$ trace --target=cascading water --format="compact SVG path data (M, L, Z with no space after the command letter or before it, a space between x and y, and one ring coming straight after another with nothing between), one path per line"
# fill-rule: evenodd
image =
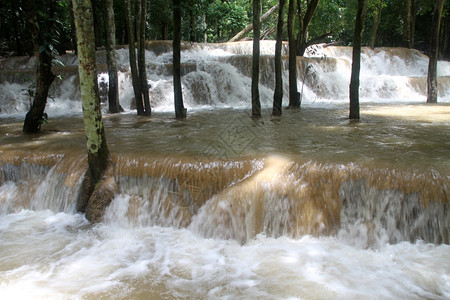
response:
M282 118L269 117L273 90L273 42L263 41L261 87L264 115L262 120L252 120L249 114L251 42L214 45L186 45L182 57L183 91L189 112L186 122L173 119L170 42L153 43L147 52L147 69L154 114L149 119L130 114L133 94L129 77L127 49L119 49L121 105L128 111L118 115L105 115L104 119L109 147L112 152L118 192L106 211L103 222L93 225L75 210L86 165L84 135L75 58L69 55L62 58L66 66L58 70L65 80L55 83L47 109L50 119L42 134L29 136L20 134L22 118L30 101L27 92L33 59L2 60L0 114L0 298L106 298L160 299L165 298L362 299L450 299L449 199L450 149L449 115L450 63L439 62L441 105L423 105L427 58L416 51L404 49L364 49L361 81L362 120L356 124L347 120L348 86L351 52L347 47L310 47L307 57L298 60L299 88L303 95L302 110L284 110ZM99 78L101 88L107 85L108 77L102 71ZM98 54L99 70L105 70L103 54ZM287 92L287 76L285 72L285 96Z
M248 107L248 100L251 82L251 43L241 42L228 44L206 45L200 44L186 45L182 55L182 81L185 105L189 109L239 107ZM364 47L362 57L361 82L361 101L366 102L394 101L423 102L426 98L426 80L428 61L427 57L414 50L398 48L383 48L372 50ZM348 92L351 64L351 47L317 46L308 49L305 58L298 58L298 82L304 106L322 106L328 103L336 103L348 102ZM24 114L31 100L27 92L32 82L34 58L5 59L1 62L0 89L3 97L0 107L1 114ZM147 69L152 106L155 111L173 111L173 98L170 43L160 43L149 44L146 54ZM76 57L69 54L58 58L66 67L55 67L55 72L62 75L63 81L55 81L51 93L54 100L48 102L47 111L49 115L65 115L80 112L80 97L77 79ZM274 82L273 74L274 70L273 59L274 43L270 41L262 41L261 76L261 99L263 107L271 107ZM132 106L133 94L129 69L127 49L118 49L120 99L122 105L128 112ZM442 61L438 65L439 81L439 101L450 101L450 63ZM107 87L108 78L105 65L104 53L98 52L97 61L101 72L99 76L100 87ZM284 81L285 103L288 92L287 61L285 61Z

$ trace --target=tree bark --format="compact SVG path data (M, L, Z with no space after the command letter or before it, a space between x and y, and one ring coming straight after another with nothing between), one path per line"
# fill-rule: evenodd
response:
M415 0L411 0L410 11L410 33L409 44L409 48L414 48L415 40L415 29L416 11L416 7Z
M251 87L252 107L252 117L257 118L261 118L261 107L259 91L259 84L260 62L260 10L261 12L260 0L253 0L253 47L252 70L252 83Z
M95 38L93 28L92 6L90 0L73 0L74 6L75 23L77 30L77 42L79 66L80 85L81 89L83 113L84 124L87 141L87 150L88 156L89 174L94 186L97 183L106 167L109 155L102 118L100 105L100 101L98 89L95 50Z
M254 25L253 22L252 23L248 25L241 31L228 41L229 42L233 42L238 41L242 39L253 30ZM278 3L275 5L267 11L267 12L263 14L259 20L260 24L262 23L276 11L279 6L279 3Z
M143 95L144 103L144 115L151 116L151 109L149 97L149 91L146 71L145 48L146 21L147 1L145 0L141 0L141 7L138 13L140 13L139 23L140 29L139 28L138 49L139 54L138 59L138 68L139 72L140 88Z
M174 92L174 96L175 114L177 119L182 119L186 118L186 109L184 108L182 91L181 80L181 16L181 0L173 0L173 8L174 28L173 51L173 74Z
M379 0L376 4L374 13L373 18L374 25L372 31L369 43L369 46L373 49L375 46L376 41L378 33L378 29L381 21L382 1L383 0Z
M436 0L435 8L434 8L432 20L430 46L429 61L427 81L427 103L437 103L438 93L437 69L437 65L439 49L439 41L440 23L445 0Z
M119 113L121 109L119 102L119 95L118 74L116 58L115 41L115 26L114 15L113 0L105 0L105 15L104 13L105 18L106 42L106 54L108 70L109 82L108 92L109 112L112 113Z
M360 65L361 53L362 35L364 23L365 14L367 5L367 0L358 0L358 8L355 23L353 42L352 65L352 69L350 85L350 110L349 119L360 119L359 98L359 87Z
M301 15L301 1L297 1L298 10L299 16L299 29L297 37L297 56L303 56L307 46L307 37L308 27L317 8L319 0L309 0L307 6L307 8L302 20Z
M41 125L46 119L46 114L44 113L47 101L49 89L55 77L51 70L52 58L52 54L48 48L40 49L44 42L43 35L47 33L47 28L40 28L39 23L36 4L34 0L28 0L25 2L27 9L26 14L27 12L28 23L33 42L35 57L36 55L36 76L37 80L36 85L36 89L32 105L26 115L23 126L23 133L38 133L41 129ZM50 23L53 16L47 16ZM50 9L48 13L53 14L53 9ZM40 22L42 23L48 26L46 22Z
M125 12L125 16L126 26L128 34L129 44L129 52L130 66L132 78L133 91L134 91L136 107L137 111L137 115L143 115L145 114L143 101L140 84L138 72L138 68L136 62L135 32L132 17L132 8L130 0L125 0L124 4Z
M275 86L273 104L273 110L272 115L281 115L282 113L283 86L282 75L282 43L283 25L284 11L286 0L280 0L279 5L278 19L277 26L276 44L275 51Z
M298 92L297 81L297 60L296 53L297 55L296 47L297 43L296 42L294 29L295 17L295 6L296 0L289 0L288 21L288 27L289 49L289 108L300 108L300 96Z
M189 35L189 39L192 43L196 42L196 7L195 2L197 1L190 0L189 6L189 20L190 26Z
M404 2L402 14L402 46L405 47L409 48L410 46L410 29L411 23L410 18L411 4L411 0L404 0Z

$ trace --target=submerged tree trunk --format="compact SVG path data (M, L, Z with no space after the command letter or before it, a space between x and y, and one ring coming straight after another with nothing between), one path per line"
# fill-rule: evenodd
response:
M275 51L275 86L273 104L273 110L272 115L281 115L282 113L283 86L282 75L282 41L283 27L284 9L286 0L280 0L279 5L278 19L277 26L276 44Z
M23 133L36 133L40 131L42 123L46 121L47 117L44 111L46 106L49 90L51 85L54 80L55 76L51 70L52 56L45 51L38 54L37 65L37 83L36 90L33 103L30 109L26 115L23 127Z
M297 81L297 60L296 53L297 55L296 47L296 43L294 27L295 19L295 0L289 0L288 23L288 28L289 50L289 108L300 108L300 96L298 92Z
M438 93L437 70L437 65L439 49L439 41L440 23L445 0L436 0L435 6L432 19L431 33L430 48L429 61L427 81L427 103L437 103Z
M129 43L129 54L130 66L132 78L133 91L134 91L136 107L138 115L144 115L145 111L144 112L144 107L140 85L138 70L136 62L135 32L132 17L132 6L130 0L125 0L124 6L125 10L125 21L128 35Z
M261 117L261 108L259 90L259 84L260 62L260 9L260 0L253 0L253 48L252 71L252 83L251 87L252 107L252 116L257 118Z
M307 8L304 16L301 19L301 1L297 1L298 12L299 16L299 29L297 37L297 47L296 51L298 56L303 56L307 46L307 39L308 27L317 8L319 0L311 0L307 2Z
M352 69L350 85L350 110L349 119L360 119L359 98L359 87L360 65L361 49L362 39L362 35L364 23L364 19L367 5L367 0L358 0L358 8L355 23L353 42L352 65Z
M238 41L246 37L246 35L250 33L253 29L254 25L253 22L248 25L241 31L238 33L227 42L233 42ZM265 13L261 16L259 20L260 24L262 23L276 11L279 6L279 3L278 3L271 8Z
M114 194L111 189L113 184L108 181L105 186L104 173L108 166L109 156L102 119L97 81L97 74L95 56L95 38L93 28L93 17L91 0L73 0L74 6L75 23L77 31L77 45L78 51L80 84L82 99L83 115L85 131L87 141L88 169L83 186L84 193L86 194L86 203L81 209L86 212L86 217L91 221L99 221L106 207L112 199ZM103 182L99 182L101 178Z
M173 51L173 76L174 92L174 96L175 114L177 119L182 119L186 118L186 109L184 108L182 91L181 80L181 16L181 0L173 0L173 8L174 28Z
M151 109L149 97L149 91L146 70L145 47L146 22L147 0L140 0L141 5L140 10L138 10L138 14L140 14L139 21L137 26L139 26L138 37L138 67L139 73L140 89L142 93L144 101L144 115L151 116Z
M52 53L47 47L41 48L44 43L43 35L47 34L46 28L40 28L38 19L37 8L34 0L27 0L26 2L28 22L34 46L34 52L37 59L36 64L36 78L37 76L36 90L34 94L34 99L30 109L26 115L23 126L23 133L38 133L41 129L41 124L46 120L45 109L47 101L49 89L55 77L51 70L52 58ZM51 22L52 16L48 16L48 22ZM49 13L53 15L53 9L50 9ZM41 22L43 25L48 27L49 25Z
M105 0L105 16L106 44L106 54L108 70L109 82L108 93L109 113L119 113L121 109L119 102L119 96L118 75L116 58L115 43L115 26L114 17L113 0Z

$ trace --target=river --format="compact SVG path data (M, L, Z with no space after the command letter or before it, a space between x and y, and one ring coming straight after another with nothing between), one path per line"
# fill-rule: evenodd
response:
M86 164L84 132L76 80L68 65L64 81L57 84L48 106L49 120L40 135L21 135L21 127L28 99L22 92L29 84L16 71L27 64L22 61L3 74L0 122L0 297L4 299L97 299L101 298L158 299L450 299L449 192L450 164L450 142L449 63L441 62L440 104L425 105L423 87L426 58L414 50L392 49L365 50L363 57L361 121L348 121L349 47L310 48L309 57L299 61L299 87L303 89L302 110L284 109L281 117L271 117L272 85L270 77L272 42L263 43L263 61L262 88L263 116L259 121L250 117L248 65L248 43L192 46L183 53L184 73L183 82L188 118L182 121L174 120L170 72L170 56L161 44L148 52L148 72L154 106L152 118L138 117L130 109L132 93L126 68L127 53L121 48L121 97L125 112L118 115L103 114L108 144L113 157L115 177L119 190L105 213L103 222L91 224L75 209ZM103 73L99 81L108 82ZM73 57L64 60L69 65Z

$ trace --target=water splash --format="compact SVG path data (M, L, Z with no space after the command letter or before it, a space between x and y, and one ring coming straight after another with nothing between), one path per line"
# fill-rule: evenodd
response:
M251 63L251 41L226 44L186 44L182 53L182 82L186 105L188 109L231 107L250 107ZM364 48L362 56L361 83L361 101L366 102L381 101L386 102L405 101L424 102L426 94L426 79L428 58L416 50L400 48ZM302 95L303 105L308 106L327 106L331 103L348 102L348 91L351 61L351 48L317 45L308 48L306 57L298 58L298 82ZM173 111L172 59L170 42L155 42L147 44L146 61L152 106L155 111ZM3 63L0 88L4 97L0 109L0 115L22 114L27 111L30 101L25 92L32 82L34 60L13 58ZM52 94L55 100L49 101L47 109L50 115L81 114L81 108L77 77L77 58L72 55L66 55L59 58L66 66L56 68L55 72L63 76L63 82L55 81ZM274 41L263 41L261 53L261 99L263 107L271 107L274 83L273 69ZM126 111L133 110L133 96L128 59L128 49L118 49L120 100ZM439 98L441 102L450 100L450 64L446 62L439 62ZM107 86L108 81L105 63L104 51L99 51L97 57L100 82ZM285 56L283 78L286 104L288 87L287 61ZM106 103L103 111L107 112ZM106 99L106 92L102 98Z
M268 157L263 160L199 161L177 158L137 159L120 156L115 158L115 169L119 192L105 213L105 222L127 228L137 228L157 225L178 228L187 228L205 237L231 239L246 243L262 233L272 237L288 236L297 237L307 235L322 236L335 235L350 243L354 241L365 247L376 247L387 242L394 243L419 239L437 244L449 242L449 231L450 219L447 213L448 178L435 172L419 174L385 170L369 170L351 166L314 163L299 163L283 157ZM36 158L33 164L16 158L2 165L2 177L1 210L3 214L25 209L74 212L77 198L86 164L83 160L66 157L44 157Z

